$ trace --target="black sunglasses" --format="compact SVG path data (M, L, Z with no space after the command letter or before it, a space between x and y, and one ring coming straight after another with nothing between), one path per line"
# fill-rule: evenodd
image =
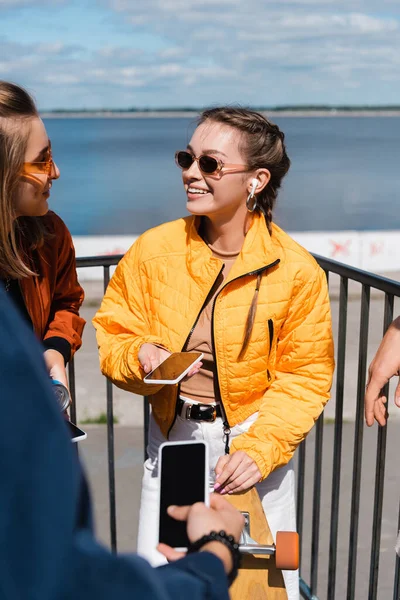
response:
M175 154L175 159L177 166L184 170L190 168L193 162L197 162L201 172L208 175L214 175L228 173L244 172L248 170L245 165L241 165L227 164L214 157L205 154L198 157L193 156L189 151L177 151Z

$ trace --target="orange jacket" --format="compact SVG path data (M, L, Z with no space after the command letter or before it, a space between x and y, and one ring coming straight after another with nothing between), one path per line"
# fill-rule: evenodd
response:
M29 265L39 276L20 279L20 289L35 332L39 339L43 341L53 337L64 338L71 346L71 358L82 342L81 337L85 322L79 315L79 310L84 298L84 292L77 280L75 253L71 236L66 226L59 216L50 211L43 218L50 236L45 238L43 246L35 250L24 248Z
M229 424L236 425L259 410L259 416L248 432L237 437L231 444L231 450L243 450L255 460L264 478L274 469L287 463L318 417L328 399L334 366L330 308L325 274L308 252L275 225L270 237L263 215L256 215L245 239L244 245L215 301L212 321L218 387ZM138 394L150 395L154 417L166 436L175 421L177 386L157 386L143 383L143 374L138 361L139 348L146 342L160 345L171 351L181 351L222 266L222 262L214 256L197 232L198 220L190 217L162 225L142 234L119 264L109 285L101 306L93 321L97 334L102 372L119 387ZM238 360L248 312L255 290L257 274L263 272L254 324L249 345L242 359Z

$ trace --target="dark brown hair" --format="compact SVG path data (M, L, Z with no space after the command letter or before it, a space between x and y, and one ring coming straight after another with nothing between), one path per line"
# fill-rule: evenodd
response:
M283 132L279 128L260 113L250 109L225 106L208 109L202 112L198 121L198 125L210 121L223 124L236 129L241 133L241 141L239 149L245 160L249 171L264 168L269 170L271 177L267 185L257 196L257 209L264 214L269 232L272 234L272 213L283 178L289 170L290 160L287 154L284 141L285 137ZM257 275L256 287L246 321L244 337L238 360L242 358L249 344L257 308L258 293L261 284L262 274Z
M0 275L18 279L31 276L35 274L24 261L24 255L21 245L22 238L32 248L40 246L43 242L46 231L40 218L31 217L15 218L15 200L30 131L30 120L38 116L38 112L33 100L26 90L12 83L0 80Z
M284 133L274 124L261 114L251 109L224 106L207 109L202 112L198 121L198 125L211 121L227 125L238 130L243 135L239 148L248 167L249 171L261 168L267 168L272 176L267 186L257 195L258 210L264 213L269 231L271 232L272 212L282 180L290 168L290 160L286 152Z

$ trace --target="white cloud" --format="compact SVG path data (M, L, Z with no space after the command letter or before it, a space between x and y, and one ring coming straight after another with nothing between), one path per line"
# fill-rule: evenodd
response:
M62 39L48 43L30 44L0 39L1 75L46 86L56 83L61 104L71 90L81 90L74 100L76 102L91 89L96 90L96 99L104 98L104 105L126 102L130 105L150 103L154 105L214 103L220 101L240 101L256 104L295 103L304 98L310 102L340 102L347 97L341 90L359 90L360 103L374 94L378 98L380 83L395 82L399 72L400 54L400 4L389 0L310 0L285 0L266 2L255 0L149 0L144 2L125 0L98 0L110 13L110 21L118 21L125 34L131 32L131 42L118 45L118 34L110 35L105 45L97 51L85 47L85 40L81 39L78 46L63 43ZM152 48L149 42L135 48L135 41L144 34L150 40L155 37L163 42ZM11 3L6 0L0 0L0 8Z

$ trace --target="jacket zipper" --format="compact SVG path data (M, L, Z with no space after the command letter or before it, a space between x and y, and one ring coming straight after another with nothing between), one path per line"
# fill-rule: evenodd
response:
M274 334L274 326L273 321L272 319L268 319L269 340L269 347L268 360L269 360L271 353ZM269 383L271 380L271 375L268 367L267 370L267 376Z
M187 346L189 342L201 314L208 302L217 281L224 269L224 264L220 270L211 287L195 320L185 341L182 347L181 351L183 352ZM175 405L174 418L172 423L168 430L167 435L167 440L171 430L175 423L177 415L177 408L178 404L177 400L179 396L180 386L179 382L177 390L175 401Z
M228 439L225 445L228 445L229 440L230 426L226 415L221 396L218 378L218 373L217 360L215 348L214 325L214 312L216 300L219 295L224 288L231 283L240 279L246 276L258 275L258 274L267 270L279 264L280 260L279 258L272 263L266 266L254 271L246 273L228 282L223 286L214 299L212 308L211 329L211 334L212 346L215 362L215 375L216 379L214 383L214 388L218 397L220 403L223 408L223 412L225 417L224 426L224 432ZM230 452L228 447L228 452L226 447L226 453Z
M254 271L245 273L226 283L219 291L215 297L212 305L211 318L211 336L212 348L215 361L215 373L214 388L219 401L222 407L225 418L224 423L224 433L227 438L226 447L228 446L230 427L225 411L220 392L218 377L217 359L215 349L214 326L214 310L217 297L225 287L235 281L247 276L257 275L262 272L267 270L279 264L280 260L279 258L272 263ZM217 276L199 312L182 348L183 352L188 343L200 316L200 315L204 308L218 278L222 272L224 267L223 266ZM167 433L167 439L176 420L177 414L177 401L180 386L179 383L175 400L175 412L173 421Z

